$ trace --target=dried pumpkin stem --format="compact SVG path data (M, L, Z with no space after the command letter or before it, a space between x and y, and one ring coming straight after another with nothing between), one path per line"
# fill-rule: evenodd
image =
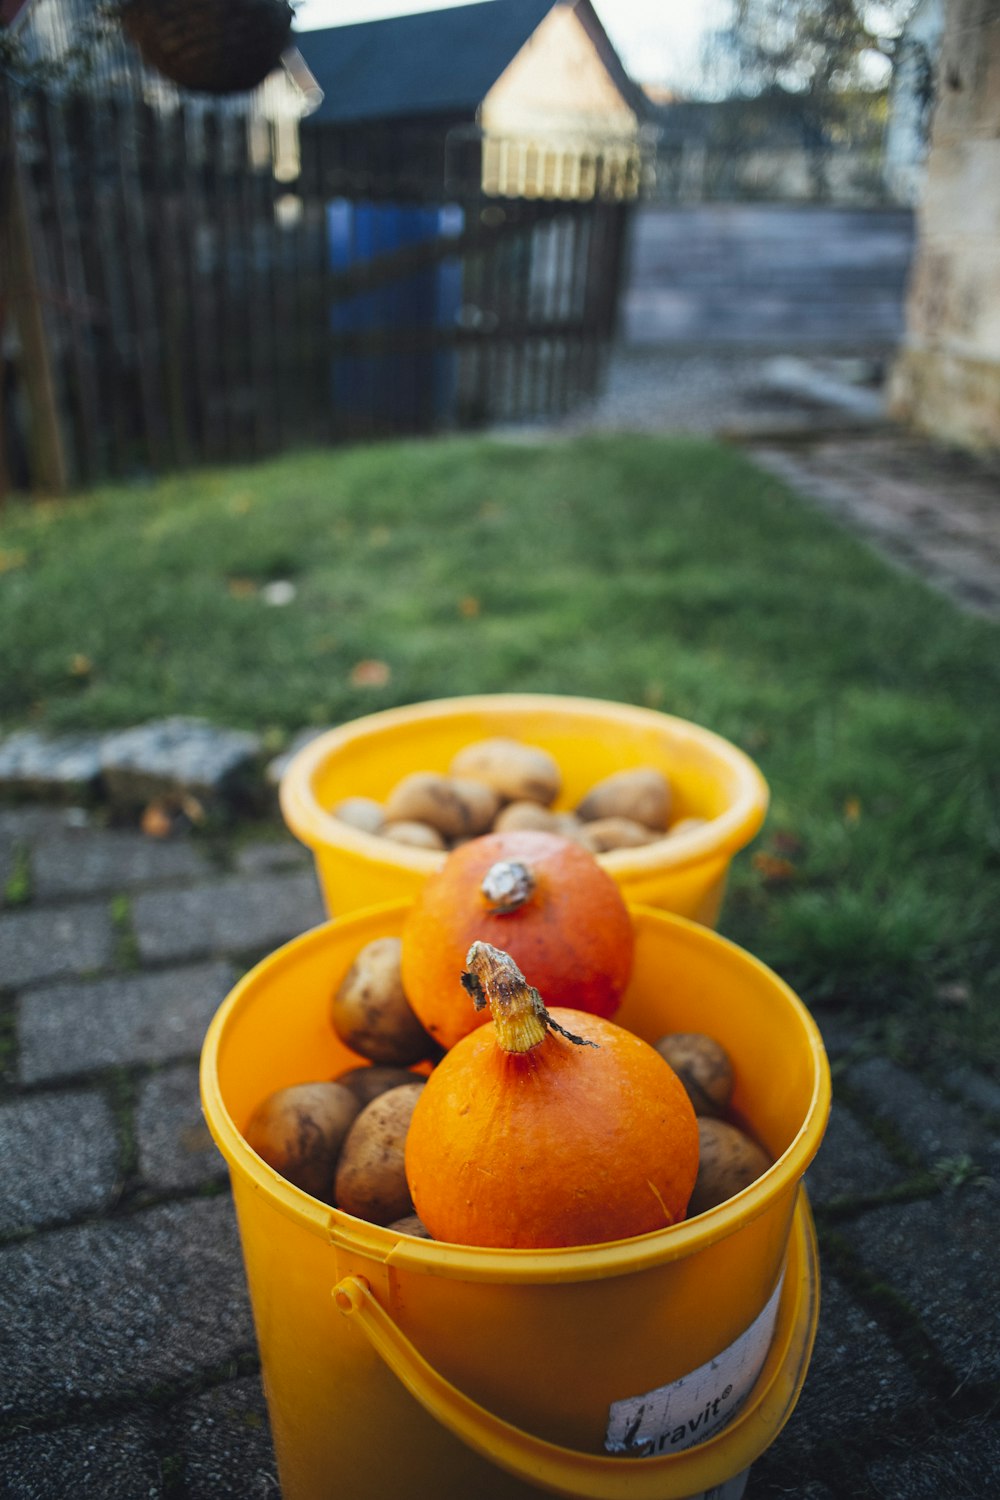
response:
M598 1045L570 1032L557 1023L547 1010L538 991L529 985L513 959L501 950L483 941L476 941L469 950L466 961L468 971L461 976L463 985L472 998L477 1011L489 1005L499 1045L507 1052L525 1054L540 1044L549 1030L554 1030L578 1046L594 1046Z
M505 915L520 909L531 897L535 888L535 879L529 868L518 860L501 860L492 865L483 878L480 888L491 914Z

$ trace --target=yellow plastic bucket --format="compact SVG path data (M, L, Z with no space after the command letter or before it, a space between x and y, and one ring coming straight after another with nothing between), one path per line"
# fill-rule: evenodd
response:
M382 901L412 898L429 874L440 867L444 854L394 843L352 827L331 815L330 809L345 797L366 796L382 802L401 777L413 771L446 771L456 751L475 740L500 735L544 747L557 759L565 782L556 809L571 809L599 779L618 771L652 764L666 772L674 789L675 819L698 816L707 825L640 848L616 850L598 857L630 903L658 906L712 926L717 921L730 861L758 832L768 807L768 788L758 768L741 750L707 729L667 714L619 703L554 695L504 694L435 700L359 718L319 736L294 756L282 776L279 794L284 821L299 840L312 850L327 911L336 916Z
M327 1017L330 995L365 942L400 932L407 905L394 902L324 924L270 955L236 986L209 1026L201 1059L202 1102L210 1129L229 1165L284 1500L361 1500L474 1495L480 1500L511 1500L546 1493L599 1500L676 1500L707 1494L738 1497L751 1462L771 1443L795 1405L811 1352L819 1304L815 1243L802 1177L822 1138L829 1109L829 1074L821 1038L808 1012L787 986L758 960L701 926L652 909L636 908L635 971L618 1019L652 1041L667 1030L703 1030L730 1050L736 1071L734 1106L776 1160L761 1178L725 1205L664 1231L601 1246L531 1252L461 1247L402 1236L325 1206L284 1181L248 1148L241 1132L256 1104L275 1088L334 1075L360 1061L333 1036Z

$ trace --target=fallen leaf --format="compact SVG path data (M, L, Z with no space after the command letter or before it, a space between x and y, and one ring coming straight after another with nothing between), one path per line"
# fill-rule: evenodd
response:
M466 618L473 618L478 616L480 612L480 601L474 596L466 595L459 602L459 613Z
M804 852L804 844L800 837L794 833L786 830L776 830L772 836L770 841L775 852L780 856L790 858L800 855Z
M80 678L89 676L93 669L93 664L90 658L82 653L76 653L69 659L68 668L70 675Z
M391 679L391 670L387 663L374 659L364 659L355 664L350 673L349 679L352 686L376 687L385 686Z
M166 803L160 799L156 799L147 805L140 818L140 828L143 834L150 838L163 839L168 838L173 830L173 819Z
M861 815L861 803L859 797L853 796L846 799L843 809L843 815L846 821L850 823L857 823Z
M164 839L186 832L193 826L204 822L206 815L202 804L190 794L156 797L145 807L140 818L140 829L149 838Z
M752 865L760 874L766 884L778 885L787 883L794 878L797 873L796 867L790 860L774 856L764 852L759 852L752 857Z
M227 585L229 594L235 598L247 598L255 596L258 591L258 585L253 579L242 577L234 577L229 579Z

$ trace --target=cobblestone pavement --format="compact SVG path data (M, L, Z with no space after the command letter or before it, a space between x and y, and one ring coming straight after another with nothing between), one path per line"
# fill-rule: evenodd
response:
M279 1494L227 1176L200 1115L196 1064L206 1024L237 976L264 952L322 918L312 865L291 838L268 824L225 846L196 835L160 842L70 809L34 806L0 809L0 1031L3 1072L0 1118L0 1494L18 1500L87 1496L107 1500L262 1500ZM827 1138L807 1179L820 1230L824 1306L804 1394L789 1424L751 1473L748 1500L926 1500L995 1494L1000 1452L996 1411L1000 1354L1000 1087L984 1072L956 1072L932 1084L864 1051L843 1016L818 1012L835 1072L835 1100ZM330 1494L351 1495L331 1479Z

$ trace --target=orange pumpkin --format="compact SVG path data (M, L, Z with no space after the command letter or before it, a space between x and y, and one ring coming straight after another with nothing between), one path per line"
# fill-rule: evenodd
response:
M479 939L510 954L552 1005L563 1005L604 1016L614 1015L631 973L634 937L627 907L616 884L589 851L560 835L538 830L487 834L458 847L422 887L410 909L402 934L401 973L406 996L423 1026L446 1049L489 1018L474 1012L459 980L470 945Z
M493 1020L464 1038L439 1062L421 1093L412 1116L405 1149L405 1173L416 1211L434 1239L471 1245L528 1249L601 1243L664 1228L683 1219L697 1174L699 1141L695 1112L678 1077L651 1045L607 1019L563 1008L549 1011L507 954L478 941L468 953L466 984L478 1007L488 1008Z

